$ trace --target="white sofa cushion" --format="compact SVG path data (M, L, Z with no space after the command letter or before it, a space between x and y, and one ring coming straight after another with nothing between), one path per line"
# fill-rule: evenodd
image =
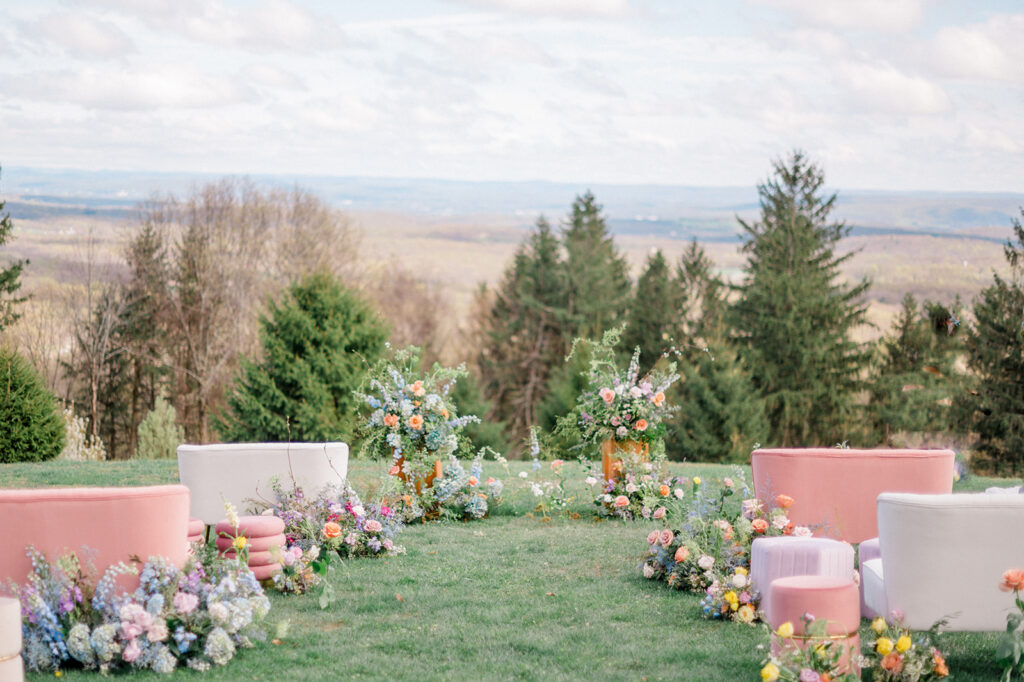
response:
M882 558L873 558L860 563L860 575L862 599L862 617L871 619L879 615L888 616L888 610L886 602Z
M874 609L886 614L893 610L902 611L906 625L914 629L926 629L939 619L949 617L949 628L955 630L996 631L1005 629L1007 611L1014 606L1012 595L998 590L1003 571L1024 566L1024 495L974 494L925 495L904 493L881 493L877 500L880 549L884 569L877 576L884 584L884 599L865 588L865 601L872 606L883 606L885 610Z
M247 509L247 499L271 499L270 480L276 476L286 488L290 488L292 479L310 496L329 484L340 484L347 476L348 446L342 442L322 443L256 443L238 444L182 445L177 448L180 482L189 488L191 495L191 516L201 519L210 526L225 517L224 500L230 501L241 514Z

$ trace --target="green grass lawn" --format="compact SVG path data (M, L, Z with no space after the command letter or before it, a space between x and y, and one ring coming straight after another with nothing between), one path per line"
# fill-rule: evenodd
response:
M337 597L329 609L320 611L313 597L285 597L272 592L268 630L286 621L290 630L277 644L263 643L243 652L226 667L202 675L217 680L407 679L414 680L540 679L757 680L762 652L756 648L768 640L764 628L701 620L697 596L668 589L663 583L643 580L637 570L646 546L644 538L653 525L596 520L589 510L589 491L579 484L579 495L568 511L553 515L527 514L528 499L494 511L492 517L475 523L413 524L398 539L409 550L406 556L348 561L332 578ZM123 485L177 482L175 461L146 462L11 464L0 466L0 487L62 485ZM993 662L996 634L949 633L942 642L955 678L962 680L999 680L999 671ZM355 460L349 473L362 490L383 472L382 465ZM733 473L732 468L710 465L675 465L677 474L713 478ZM993 484L1010 485L1021 482L973 477L958 485L956 490L977 490ZM95 673L68 672L66 679L95 679ZM583 478L576 464L567 479ZM200 676L190 671L178 671L173 677ZM527 465L513 462L514 472ZM487 474L498 475L497 464Z

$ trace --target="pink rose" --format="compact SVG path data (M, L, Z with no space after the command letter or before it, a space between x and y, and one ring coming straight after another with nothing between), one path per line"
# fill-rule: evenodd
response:
M615 397L615 393L612 389L605 387L600 390L599 394L602 399L606 404L610 404L614 401Z
M666 515L666 509L663 507L658 507L653 514L653 519L663 519Z
M282 556L282 562L284 566L291 567L296 563L297 559L293 553L289 551L290 552L285 552Z
M140 626L132 622L125 621L121 621L121 630L124 638L132 641L137 637L142 634L143 630Z
M755 498L742 500L741 506L742 516L748 519L753 519L757 513L761 510L762 506L760 500Z
M659 531L655 530L650 532L647 538L648 545L652 545L658 542L660 535Z
M370 519L365 522L364 526L364 530L371 533L376 533L382 531L383 527L381 523L374 519Z
M660 542L662 546L667 548L671 544L674 539L674 535L672 531L668 529L663 529L660 534Z
M393 549L394 545L392 540L385 538L382 542L382 546L386 551L390 551Z
M799 537L810 537L814 534L809 527L805 526L796 526L794 530L793 535Z
M629 506L629 498L623 495L620 495L615 498L614 503L615 507L621 508Z
M296 560L297 559L301 558L303 552L301 548L297 545L293 545L289 550Z
M193 594L182 592L177 592L173 598L172 604L176 612L184 615L188 615L198 606L199 598Z
M733 480L729 477L724 477L723 480L724 485L728 488L730 488L734 487L734 483Z
M627 484L626 488L626 492L629 493L634 493L638 491L640 489L633 483L631 482Z
M125 648L122 654L123 659L127 662L131 663L138 659L141 654L141 648L137 640L133 638Z

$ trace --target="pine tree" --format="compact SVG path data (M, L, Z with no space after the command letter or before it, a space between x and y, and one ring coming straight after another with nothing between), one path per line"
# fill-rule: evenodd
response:
M677 267L676 276L680 290L679 312L683 322L683 332L692 344L712 336L721 336L724 332L724 316L726 308L726 287L720 276L714 273L714 264L694 238L683 254Z
M760 222L749 223L739 220L747 239L742 248L747 257L744 282L738 286L738 298L729 313L745 363L750 367L755 386L765 399L772 445L830 445L846 439L854 408L854 396L862 386L860 374L869 356L850 336L851 330L865 321L866 304L861 300L870 283L864 281L852 287L840 282L839 266L853 255L836 256L836 246L850 229L840 223L828 222L837 196L821 196L824 174L797 151L785 162L775 161L773 178L758 187L762 212Z
M638 279L635 296L629 311L629 321L623 336L623 347L631 353L634 348L640 347L641 374L645 373L651 369L665 351L681 337L682 331L681 324L682 318L679 283L672 277L667 260L659 248L648 257L644 270Z
M19 260L8 263L6 267L0 267L0 331L14 323L21 315L15 312L16 305L25 301L27 297L17 297L16 292L21 288L20 276L28 260ZM7 202L0 200L0 246L1 248L10 238L14 226L9 214L3 211Z
M65 431L64 422L57 399L46 387L33 366L15 351L0 347L0 463L42 461L53 459L61 453L65 443Z
M1015 240L1008 240L1003 251L1012 271L1008 280L994 274L994 283L982 291L973 308L975 323L965 335L968 365L977 377L976 390L960 394L957 405L966 426L978 434L978 451L989 460L996 474L1019 475L1024 469L1024 226L1015 218L1013 225Z
M558 241L546 220L540 218L535 228L517 250L512 263L506 270L489 309L478 319L480 352L477 360L485 396L493 403L493 416L506 422L513 440L524 439L530 426L537 424L537 407L549 390L548 383L553 367L561 363L568 349L566 330L569 318L566 273Z
M768 437L769 429L763 401L754 388L750 376L734 348L727 341L715 339L709 342L707 351L687 355L688 360L681 369L683 379L674 389L671 399L680 409L668 423L666 450L670 458L704 462L747 462L754 443L764 443Z
M631 292L628 263L615 246L600 206L589 191L575 199L563 235L571 323L568 333L570 337L598 337L604 331L626 321L626 312Z
M290 287L282 302L270 302L268 313L260 318L263 357L260 361L243 360L241 372L227 395L227 406L222 416L213 422L223 440L239 442L351 440L358 406L352 392L360 386L367 370L384 351L386 331L370 306L327 274L319 273L307 277Z
M952 310L938 303L927 302L921 308L913 295L908 293L903 300L902 307L889 335L880 340L871 380L869 410L876 439L891 445L897 444L894 438L898 432L936 432L949 430L951 426L950 408L953 396L963 389L963 379L955 367L961 346L955 312L960 307L956 302Z

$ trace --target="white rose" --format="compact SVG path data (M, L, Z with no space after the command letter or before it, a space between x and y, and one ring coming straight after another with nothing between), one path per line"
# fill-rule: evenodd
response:
M784 515L780 515L773 518L772 523L773 527L780 530L785 528L789 522L788 518Z
M733 586L738 589L742 589L747 586L748 582L747 576L740 574L734 574L731 581Z
M805 526L796 526L794 530L793 534L798 537L811 537L813 534L809 527Z
M674 490L674 494L677 499L682 499L684 496L684 492L682 488L675 488Z
M698 560L698 566L702 569L706 571L711 569L714 564L715 560L714 558L708 555L702 555Z
M633 386L635 387L630 388L629 392L631 397L635 399L642 397L643 393L639 387Z
M643 569L643 574L646 579L650 579L653 578L655 572L653 567L648 564L644 564Z
M585 481L589 486L593 486L597 483L597 479L596 478L592 476L588 476L585 480Z
M529 478L528 477L528 473L525 471L523 471L518 474L518 476L523 479Z

